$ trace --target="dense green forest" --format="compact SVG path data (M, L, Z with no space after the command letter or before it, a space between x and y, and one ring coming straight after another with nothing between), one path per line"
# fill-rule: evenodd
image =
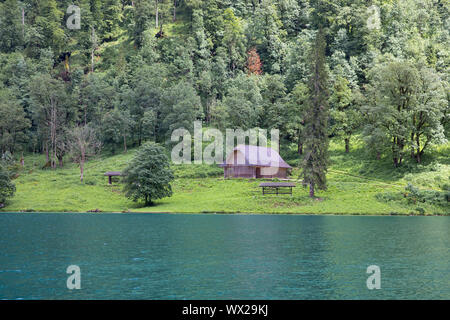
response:
M175 128L193 129L194 121L201 120L205 127L226 128L275 128L280 130L282 155L289 158L303 158L302 180L325 190L329 138L340 142L346 154L351 152L355 135L366 157L390 166L401 171L406 162L419 165L434 146L446 144L450 133L449 81L450 51L450 2L446 0L222 0L139 0L135 1L101 0L2 0L0 4L0 152L5 162L11 159L19 161L29 153L45 155L47 168L57 168L74 161L83 167L85 160L99 151L114 155L152 140L166 147ZM71 5L80 7L80 28L73 28L74 14Z

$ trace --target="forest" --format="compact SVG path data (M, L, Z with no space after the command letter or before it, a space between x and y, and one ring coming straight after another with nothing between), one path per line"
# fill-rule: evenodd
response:
M450 134L449 79L450 55L450 2L446 0L209 0L79 0L2 0L0 4L0 153L5 164L0 175L21 179L27 173L19 167L30 165L35 170L57 171L74 163L81 168L82 182L84 163L95 156L105 158L130 152L151 140L169 149L171 133L179 127L192 131L195 121L202 121L205 127L280 130L280 154L296 167L293 174L311 187L327 190L327 169L333 169L333 149L342 148L342 158L354 152L377 168L369 172L378 179L403 178L408 174L425 171L439 171L426 191L409 184L403 194L414 194L413 206L417 212L416 199L433 199L437 212L448 212L450 167L448 138ZM5 199L11 197L14 183L5 179L1 183ZM391 194L380 193L377 188L377 201L397 201L397 190ZM358 158L352 158L362 175ZM45 159L38 163L33 162L40 156Z

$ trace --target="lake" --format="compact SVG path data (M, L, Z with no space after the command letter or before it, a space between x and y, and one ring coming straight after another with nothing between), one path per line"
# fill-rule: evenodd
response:
M0 299L450 299L450 217L345 216L243 215L98 214L82 214L0 213ZM65 272L69 265L78 265L81 271L81 290L69 290L65 284L70 275ZM381 289L368 290L366 283L367 268L372 265L380 266L381 274Z

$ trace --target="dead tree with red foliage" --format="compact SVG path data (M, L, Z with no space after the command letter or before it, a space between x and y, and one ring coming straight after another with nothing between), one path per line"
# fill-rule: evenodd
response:
M247 68L248 74L262 75L262 63L259 55L257 52L256 48L251 48L248 52L247 64Z

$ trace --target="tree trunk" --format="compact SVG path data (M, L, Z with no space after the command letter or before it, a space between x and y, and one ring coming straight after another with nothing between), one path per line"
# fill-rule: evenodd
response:
M152 203L151 197L150 199L148 195L145 195L145 206L149 206L152 205L153 201Z
M309 195L312 199L315 195L314 184L314 183L311 182L310 184Z
M45 151L46 159L46 163L50 162L49 161L49 154L48 143L46 143L44 147Z
M176 4L177 4L176 0L174 0L173 15L173 22L177 21L176 20Z
M24 8L21 9L22 13L22 36L25 36L25 12Z
M158 19L159 15L158 0L155 1L156 6L155 21L155 25L157 29L159 26L159 21Z
M421 154L423 152L423 148L421 153L420 149L420 136L418 133L416 136L417 151L416 158L417 163L420 163L421 161Z
M350 148L349 144L350 140L351 139L347 138L345 140L345 153L349 153L349 148Z
M421 163L421 152L418 150L416 155L416 159L417 163Z
M127 144L126 135L123 136L124 140L124 152L127 153Z
M297 143L298 150L297 150L299 155L302 155L303 153L303 145L301 141L300 143L300 137L298 140L298 145Z
M396 168L397 168L399 164L399 161L397 157L394 157L393 160L395 169Z
M92 42L91 55L91 71L93 74L94 70L95 58L95 53L97 45L97 41L96 36L95 29L96 28L92 27L91 42Z
M142 129L140 124L139 126L138 141L138 146L140 147L142 144Z
M84 151L81 156L80 165L80 181L83 182L84 178L84 170L85 156Z
M94 52L95 54L94 48L91 52L91 71L93 74L94 70Z
M84 163L82 162L80 162L80 181L83 182L84 178Z

